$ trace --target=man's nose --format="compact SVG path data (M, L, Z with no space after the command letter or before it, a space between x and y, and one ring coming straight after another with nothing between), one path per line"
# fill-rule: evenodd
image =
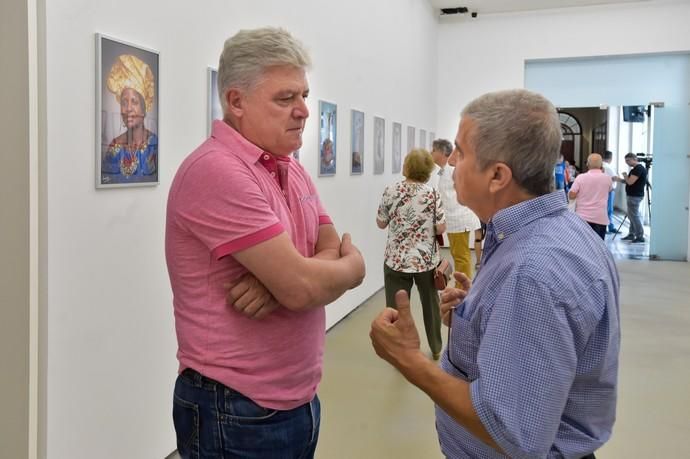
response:
M304 118L304 119L308 118L309 114L309 110L307 106L306 101L304 98L300 98L293 112L293 116L297 118Z

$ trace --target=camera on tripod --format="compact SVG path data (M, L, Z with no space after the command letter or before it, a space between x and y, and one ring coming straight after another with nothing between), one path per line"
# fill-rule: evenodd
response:
M646 169L650 169L652 165L653 160L653 156L652 155L648 155L645 153L636 153L637 160L645 164Z

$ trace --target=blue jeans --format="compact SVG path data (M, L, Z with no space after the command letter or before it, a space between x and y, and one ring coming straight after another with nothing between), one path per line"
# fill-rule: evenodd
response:
M173 419L177 437L177 449L183 459L213 459L230 458L313 459L318 438L320 421L320 403L316 395L312 401L292 410L284 411L263 408L238 392L204 376L188 368L178 376L175 384L173 406Z
M627 196L627 215L630 222L630 230L629 234L633 235L636 238L642 238L644 235L644 230L640 213L640 205L644 197L631 196Z
M609 192L607 208L609 223L608 227L610 231L615 231L615 226L613 222L614 201L615 195L615 190L613 190Z

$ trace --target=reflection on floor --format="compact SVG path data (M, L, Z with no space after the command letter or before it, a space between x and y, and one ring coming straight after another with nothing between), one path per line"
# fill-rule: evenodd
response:
M618 405L617 420L611 441L596 453L599 459L658 458L690 458L690 444L687 440L690 405L690 342L687 335L690 328L690 264L642 260L634 261L627 255L617 261L621 279L621 318L623 338L620 360ZM322 423L317 458L328 459L360 458L365 459L433 459L442 457L435 432L433 406L429 398L404 380L395 370L374 355L368 335L371 321L384 306L384 292L379 292L329 332L327 336L324 376L319 392L322 403ZM418 298L413 295L413 305L418 326L423 323ZM631 253L624 242L614 242L621 245L621 252ZM429 352L422 335L424 352Z
M606 243L614 258L618 260L628 259L635 260L650 259L649 245L650 235L650 226L644 226L645 239L644 243L633 243L621 240L629 234L629 221L624 214L616 213L613 218L615 227L620 230L618 234L610 233L606 233Z

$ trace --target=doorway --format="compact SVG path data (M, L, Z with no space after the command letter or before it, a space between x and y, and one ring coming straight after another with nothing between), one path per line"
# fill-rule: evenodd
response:
M653 134L650 139L654 157L654 208L650 219L651 235L649 246L649 257L655 259L688 261L688 241L690 194L690 164L686 153L690 150L690 105L690 53L626 56L526 61L525 66L525 87L543 94L560 107L604 107L625 106L636 103L647 106L663 102L663 106L652 112ZM611 115L607 120L607 144L611 138ZM619 156L629 152L618 149L612 150Z

